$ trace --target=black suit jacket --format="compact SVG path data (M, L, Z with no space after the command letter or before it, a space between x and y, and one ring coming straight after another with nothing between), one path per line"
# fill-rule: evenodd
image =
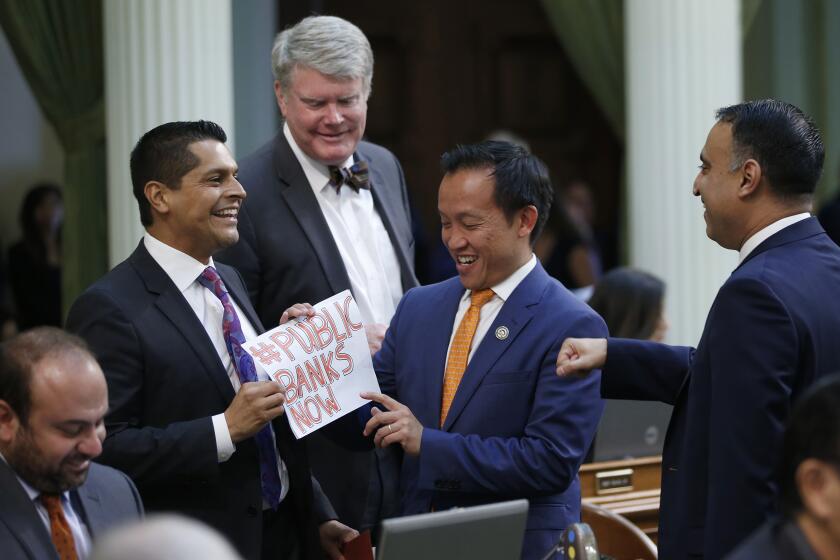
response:
M259 558L262 535L262 504L258 454L253 438L240 442L229 460L219 464L211 416L224 412L235 396L231 382L202 324L174 283L149 254L142 242L130 257L86 290L71 307L66 327L86 339L98 358L108 381L110 405L106 421L108 433L100 461L124 470L136 482L148 511L176 511L201 519L227 536L245 558ZM335 516L310 474L303 445L295 439L284 416L274 421L278 450L290 473L290 499L298 518L304 522L301 538L306 558L321 558L316 524ZM263 328L248 300L242 280L234 269L217 263L217 269L234 300L259 333ZM313 502L313 483L317 499Z
M218 260L235 266L242 274L257 312L265 325L276 325L283 311L294 303L305 302L315 303L351 287L341 256L311 186L284 135L281 131L272 141L241 161L238 178L248 194L239 216L240 241L217 256ZM360 142L355 157L368 163L372 194L376 208L388 233L398 258L404 292L418 284L413 269L414 247L407 191L401 167L392 153L376 144ZM318 431L306 439L313 470L343 522L355 527L362 527L367 495L366 481L370 472L371 451L351 452L333 443Z
M59 560L49 532L28 495L17 479L15 474L5 461L0 460L0 546L0 555L5 560ZM136 488L125 474L105 466L92 464L86 482L70 493L73 508L87 528L93 541L108 528L121 523L142 518L143 506Z

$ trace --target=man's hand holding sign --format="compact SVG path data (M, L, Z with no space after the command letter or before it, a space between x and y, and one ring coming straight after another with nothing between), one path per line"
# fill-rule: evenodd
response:
M360 319L358 309L349 291L344 291L315 305L297 304L284 312L281 318L281 325L246 343L244 348L279 386L285 394L285 407L289 423L296 437L301 438L367 403L358 394L363 391L379 392L379 387L373 369L365 328ZM276 409L264 410L267 414L275 413Z

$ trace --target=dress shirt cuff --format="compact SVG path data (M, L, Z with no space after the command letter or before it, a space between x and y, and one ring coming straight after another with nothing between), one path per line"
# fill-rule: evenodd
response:
M227 461L231 456L235 452L236 448L231 439L228 426L225 418L224 413L213 415L212 419L216 443L218 462L221 463Z

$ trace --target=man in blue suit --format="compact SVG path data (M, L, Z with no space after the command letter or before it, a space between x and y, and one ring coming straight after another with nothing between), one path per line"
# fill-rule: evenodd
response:
M678 558L721 558L772 514L777 491L773 475L781 443L784 423L793 401L819 376L840 370L840 251L810 214L813 192L822 169L824 151L820 136L810 119L794 106L772 99L721 108L700 157L702 163L692 191L704 202L708 236L725 248L739 251L739 264L721 288L711 308L697 349L621 339L566 340L556 361L559 376L603 367L601 390L605 398L660 400L675 405L663 453L659 538L660 557L668 560Z
M443 239L457 265L458 277L436 284L411 290L402 298L374 364L384 394L363 393L382 407L374 407L365 431L379 447L400 444L405 453L401 476L402 514L412 514L518 498L530 499L530 507L522 558L539 559L556 543L566 525L580 520L580 489L576 474L595 431L602 409L598 375L583 379L558 379L554 374L554 359L564 337L606 335L604 321L543 270L531 249L547 218L554 193L544 164L523 149L505 142L488 141L474 146L460 146L442 157L444 176L438 193Z

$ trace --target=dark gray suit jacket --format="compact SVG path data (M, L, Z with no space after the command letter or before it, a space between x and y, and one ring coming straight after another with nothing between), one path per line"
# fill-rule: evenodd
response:
M0 460L0 537L0 556L5 560L59 560L51 539L50 534L25 490L20 484L15 474L5 461ZM70 493L74 510L85 525L94 540L110 527L128 521L139 519L143 516L143 506L137 490L129 478L118 470L92 463L86 482Z
M99 461L124 470L136 483L148 511L175 511L200 519L228 537L244 558L259 558L263 534L259 459L253 437L240 442L230 459L219 464L211 416L224 412L235 396L234 388L203 325L165 271L154 261L142 242L130 257L86 290L74 303L68 315L67 328L85 338L96 355L108 381L110 407L106 419L107 435ZM278 450L290 474L290 491L286 498L300 524L303 559L319 559L322 555L316 525L336 516L310 474L302 441L295 440L285 416L273 421ZM216 268L231 295L258 333L262 328L237 272L218 262Z
M240 240L237 244L216 256L216 260L232 265L242 274L257 312L266 326L276 325L283 311L294 303L303 302L315 303L351 287L349 278L338 249L312 189L299 163L281 130L272 141L241 161L238 177L247 193L239 219ZM362 141L357 147L356 158L368 162L372 194L375 205L397 254L404 292L418 284L413 269L414 247L406 186L401 167L393 154L384 148ZM366 483L370 472L370 451L351 452L333 443L319 431L306 438L312 469L343 522L361 528L367 497Z

